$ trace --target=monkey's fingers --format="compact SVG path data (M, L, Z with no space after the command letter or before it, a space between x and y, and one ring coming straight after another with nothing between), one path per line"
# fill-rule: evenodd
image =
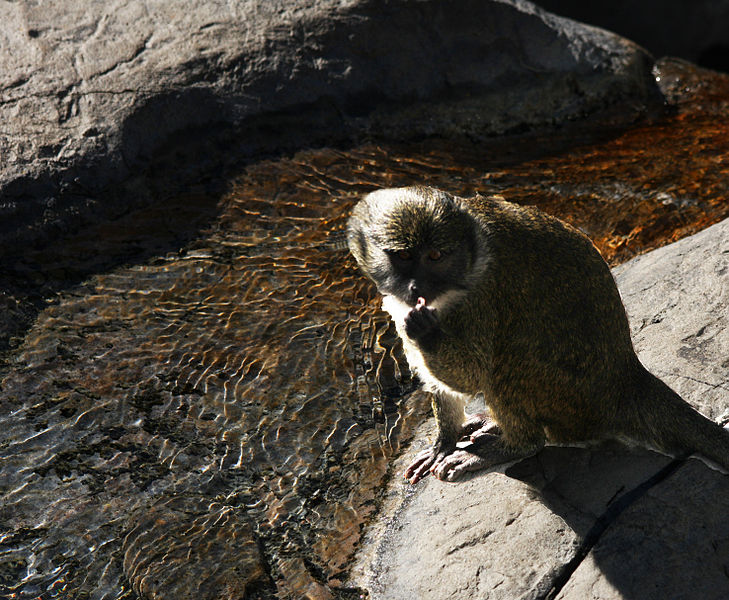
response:
M438 479L451 482L459 479L467 473L484 469L494 465L492 461L464 450L458 450L445 457L441 460L433 471L433 473Z
M411 484L415 484L421 479L429 474L431 466L432 466L436 459L437 454L434 448L429 448L419 453L405 471L404 477L409 480Z
M421 340L439 329L439 325L438 318L434 309L426 306L417 306L408 313L405 319L405 327L407 335L417 340Z

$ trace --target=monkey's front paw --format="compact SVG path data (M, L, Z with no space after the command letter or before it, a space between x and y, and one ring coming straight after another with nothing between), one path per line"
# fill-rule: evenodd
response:
M493 462L464 450L456 450L445 457L430 469L438 479L451 482L461 478L465 473L481 470L493 465Z
M463 450L456 450L440 451L434 446L416 455L415 459L405 472L404 477L414 484L430 473L439 479L445 481L455 481L468 472L480 470L492 465L493 463L479 456Z
M405 471L404 476L411 484L415 484L424 477L428 475L438 463L442 461L450 452L441 450L433 446L419 453Z
M407 336L421 344L433 341L440 331L439 321L435 310L425 305L425 303L418 302L416 306L412 308L405 318L405 329Z

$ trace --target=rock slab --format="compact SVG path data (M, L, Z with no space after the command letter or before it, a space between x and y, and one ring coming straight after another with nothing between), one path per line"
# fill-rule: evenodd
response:
M551 12L608 29L637 42L645 47L657 57L670 56L680 57L705 67L725 71L729 70L729 2L713 0L696 0L689 4L680 0L647 0L637 3L626 0L614 0L609 3L589 3L578 0L539 0L538 5Z
M109 217L146 202L206 170L261 152L332 142L364 134L400 139L417 135L487 135L528 127L552 125L611 110L618 120L629 120L659 101L651 71L652 58L635 44L605 31L554 16L523 0L394 0L384 3L372 0L224 1L185 3L185 7L157 0L119 0L91 3L56 0L40 4L4 2L0 4L4 27L0 37L0 189L0 249L21 240L46 241L89 220Z
M588 448L548 447L536 456L511 466L476 475L463 483L447 484L429 477L414 488L399 478L390 485L383 515L370 531L354 571L354 582L369 589L373 599L395 599L558 598L562 600L660 598L729 598L729 521L729 477L693 458L682 463L646 450L609 442ZM725 324L729 309L729 223L728 219L692 237L637 258L614 270L630 318L635 345L641 360L701 411L724 424L729 416L729 330ZM412 449L394 468L400 472L417 449ZM428 432L422 432L420 445L425 446Z

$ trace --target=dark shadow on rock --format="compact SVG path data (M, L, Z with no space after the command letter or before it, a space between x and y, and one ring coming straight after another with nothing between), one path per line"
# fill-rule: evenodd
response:
M694 598L719 599L729 597L729 522L726 517L729 506L729 477L708 467L697 459L679 461L639 448L631 448L612 442L591 448L552 447L507 469L506 474L528 484L536 492L535 497L567 523L578 535L582 543L574 558L558 572L552 589L541 598L590 598L590 590L608 589L617 590L616 596L628 600L643 600L649 598Z
M231 104L218 96L210 88L188 87L153 96L141 103L125 120L122 128L120 150L124 163L131 172L138 172L157 160L157 155L165 153L164 148L169 149L178 144L185 147L205 146L201 142L206 132L208 137L217 130L232 122L233 118ZM197 156L194 165L201 158L205 164L205 156Z
M639 3L617 0L607 3L584 2L579 0L540 0L536 3L543 8L556 14L601 27L625 36L643 46L657 57L676 56L696 63L705 67L729 72L727 25L729 21L729 7L726 3L709 0L700 0L690 3L673 0L649 0Z

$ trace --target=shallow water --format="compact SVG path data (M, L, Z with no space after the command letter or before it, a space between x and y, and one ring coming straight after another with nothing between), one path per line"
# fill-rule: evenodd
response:
M35 286L39 311L29 331L10 353L0 391L0 489L5 497L0 510L0 594L13 598L216 598L267 597L357 597L356 591L341 589L341 581L364 524L373 513L391 459L429 412L427 399L415 388L388 319L378 310L377 296L338 244L350 208L360 195L378 187L425 183L460 194L499 193L509 200L536 205L575 224L589 234L611 264L696 231L728 215L729 125L725 119L729 90L725 77L696 79L690 67L668 64L660 76L682 82L669 87L676 114L626 131L575 141L573 134L501 140L478 144L439 141L399 146L368 145L348 150L319 149L251 165L231 179L223 198L192 194L85 231L53 250L24 256L10 276L13 289Z

